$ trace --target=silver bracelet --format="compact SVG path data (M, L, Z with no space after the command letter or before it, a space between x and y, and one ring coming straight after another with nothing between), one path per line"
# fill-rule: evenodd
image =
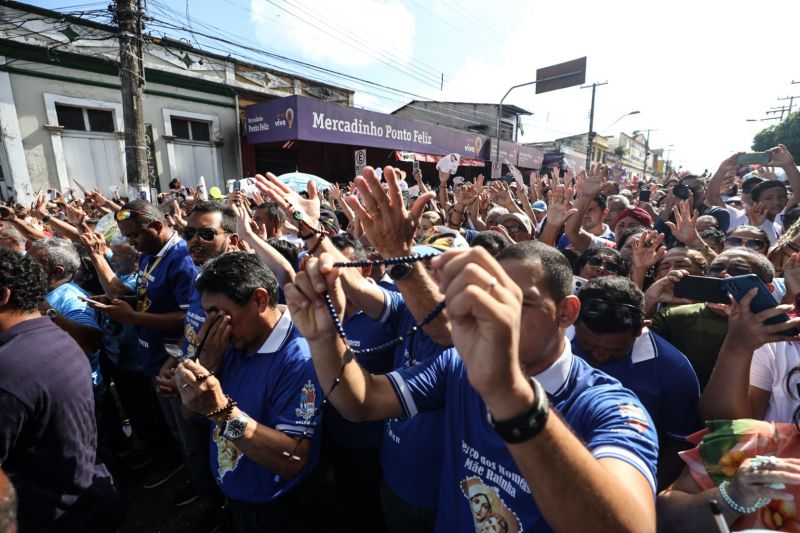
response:
M759 498L753 506L743 506L734 501L728 493L726 489L730 482L726 480L722 482L719 486L720 493L723 499L728 506L739 514L746 515L750 514L767 505L771 499L769 498Z

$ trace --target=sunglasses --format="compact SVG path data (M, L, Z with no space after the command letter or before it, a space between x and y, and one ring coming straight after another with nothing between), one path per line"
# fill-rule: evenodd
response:
M712 265L707 268L707 275L710 277L719 277L724 271L732 277L748 275L753 273L751 267L722 265Z
M520 226L516 225L504 225L505 229L510 233L519 232L525 231L526 232L528 231L524 228Z
M141 216L156 220L156 218L149 214L144 212L126 209L121 209L115 213L115 220L119 222L127 220L134 216Z
M186 227L183 231L183 237L186 242L191 241L193 237L197 234L202 240L207 241L213 241L218 234L215 229L206 227L197 229L199 228Z
M765 241L758 239L745 239L738 237L727 237L724 242L726 247L733 247L744 246L749 249L759 251L767 248L767 244Z
M643 324L644 314L642 310L632 305L622 303L610 302L599 299L587 299L581 303L580 319L592 328L604 331L610 331L622 329L628 329Z
M593 268L603 268L606 272L614 274L620 272L621 267L618 263L611 261L603 261L600 257L596 256L588 257L587 265Z

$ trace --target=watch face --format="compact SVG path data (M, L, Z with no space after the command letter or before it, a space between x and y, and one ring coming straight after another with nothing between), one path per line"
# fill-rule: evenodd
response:
M242 416L229 420L226 425L223 435L227 440L235 440L240 438L243 434L247 426L248 418L243 416Z
M410 274L412 270L412 266L406 263L403 263L392 266L388 271L389 277L396 281L404 278Z

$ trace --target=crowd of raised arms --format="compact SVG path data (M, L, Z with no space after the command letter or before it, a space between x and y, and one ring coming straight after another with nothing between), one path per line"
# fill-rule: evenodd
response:
M40 193L33 204L0 207L0 532L117 532L134 511L117 477L137 469L145 490L156 489L182 470L188 480L174 503L200 509L187 531L283 532L328 531L379 532L700 532L754 529L797 532L800 489L800 172L787 148L771 148L766 166L740 166L734 153L712 174L681 174L647 180L599 164L585 172L556 167L496 180L466 180L443 172L427 183L419 171L368 168L348 183L296 192L269 173L215 201L173 179L169 191L150 201L106 196L99 191Z

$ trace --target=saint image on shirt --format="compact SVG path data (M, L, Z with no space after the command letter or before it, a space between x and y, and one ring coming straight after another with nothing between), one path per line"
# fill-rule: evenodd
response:
M468 477L460 483L463 495L468 499L474 522L476 533L520 533L521 525L515 515L506 505L500 496L497 488L485 485L480 477Z
M233 472L236 468L242 456L241 452L236 448L234 444L223 437L220 432L218 427L213 431L214 439L213 439L217 449L218 477L220 484L225 476L228 472Z

